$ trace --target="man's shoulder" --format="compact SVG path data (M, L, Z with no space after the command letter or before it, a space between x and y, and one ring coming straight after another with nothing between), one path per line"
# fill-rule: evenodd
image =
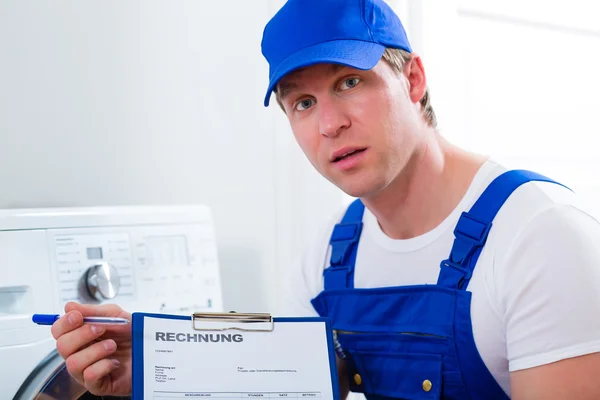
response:
M559 211L568 209L577 210L578 213L585 214L593 218L593 209L590 202L585 197L580 195L569 187L568 182L555 181L551 182L539 181L529 181L516 189L508 198L498 213L498 220L508 220L515 227L535 223L541 214L552 215L559 219L569 218L570 213L566 213Z
M324 265L328 256L329 244L330 239L336 224L340 223L346 212L350 204L351 203L343 203L326 218L318 223L318 227L313 234L309 237L303 252L303 268L308 269L316 268L321 269Z
M589 200L586 204L586 198L580 195L570 187L570 182L563 181L541 170L520 168L520 166L491 158L483 165L473 181L469 190L471 198L467 203L472 203L498 178L503 174L523 172L530 175L538 174L551 180L550 182L538 180L531 176L529 181L520 185L510 194L499 210L496 220L515 219L512 223L516 222L525 223L533 219L535 215L549 208L564 206L569 206L588 213L592 210ZM507 180L507 182L514 182L514 180Z
M500 254L505 253L524 243L551 243L564 232L580 233L570 238L564 238L561 242L567 244L577 245L576 239L582 235L600 230L600 223L589 200L570 188L568 182L559 181L555 182L530 181L517 188L506 200L493 221L489 239Z
M321 238L324 234L326 237L326 243L328 243L330 234L332 233L335 226L341 222L347 212L349 208L354 202L359 201L358 199L352 199L344 202L332 212L326 220L322 222L320 227Z

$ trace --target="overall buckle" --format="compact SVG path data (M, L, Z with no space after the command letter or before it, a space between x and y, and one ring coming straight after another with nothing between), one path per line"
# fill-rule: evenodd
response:
M454 230L455 239L449 257L448 262L455 263L455 267L459 265L462 269L477 249L483 246L487 239L491 227L491 223L486 223L479 220L466 212L463 212Z
M445 260L443 260L440 265L440 268L447 267L451 267L463 273L464 279L470 279L472 275L472 271L469 268L462 265L458 263L454 262L449 259Z
M475 246L480 246L484 244L486 240L492 225L492 223L488 223L480 220L467 212L463 212L454 230L454 234L456 238L459 238L464 240Z
M356 223L340 223L335 226L330 240L330 244L332 248L331 257L330 261L332 266L341 266L347 264L347 259L351 251L351 246L358 242L363 226L362 222L358 222Z

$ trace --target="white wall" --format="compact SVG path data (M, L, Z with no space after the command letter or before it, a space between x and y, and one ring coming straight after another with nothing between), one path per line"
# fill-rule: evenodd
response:
M104 205L204 203L212 207L216 223L226 308L241 311L266 311L277 303L276 282L281 271L295 258L298 242L327 209L327 204L338 204L339 196L318 177L306 172L307 163L298 152L284 117L275 107L266 109L261 105L267 82L267 65L259 51L263 27L278 5L273 1L221 0L217 2L136 0L81 2L76 0L45 2L4 0L0 5L0 208ZM315 189L310 195L305 192L307 186Z
M433 105L439 116L442 134L465 147L478 152L489 154L513 167L530 168L562 181L584 196L600 215L600 160L597 155L600 138L600 122L597 111L600 88L600 26L596 17L600 14L600 2L587 0L565 1L517 0L426 0L409 4L421 8L420 47L432 90Z

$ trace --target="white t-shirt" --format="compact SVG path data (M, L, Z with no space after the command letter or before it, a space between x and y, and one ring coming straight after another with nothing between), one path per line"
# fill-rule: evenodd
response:
M600 351L600 224L579 204L575 193L555 183L530 182L516 189L497 214L467 290L472 292L471 314L475 341L483 361L505 392L510 395L509 372L537 366L567 358ZM491 181L507 169L495 162L489 160L479 170L466 194L457 207L437 228L420 236L405 240L391 240L380 228L373 214L365 209L363 231L359 245L355 271L355 288L367 288L436 283L440 270L440 262L448 257L454 239L453 230L462 211L468 210ZM345 207L327 223L301 261L289 274L282 315L317 316L310 301L323 290L323 269L329 265L329 240L334 224L341 221Z

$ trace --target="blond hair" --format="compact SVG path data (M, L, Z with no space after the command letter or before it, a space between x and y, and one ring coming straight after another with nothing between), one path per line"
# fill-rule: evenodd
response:
M396 73L401 74L403 71L404 66L411 58L411 54L406 51L400 49L386 48L382 57L382 59L388 63ZM429 90L427 87L420 101L425 119L433 128L437 128L437 119L431 103L431 99Z
M404 50L392 48L386 48L382 57L383 60L388 63L397 74L402 74L404 66L411 58L411 54ZM433 128L437 128L437 120L433 108L431 104L431 100L428 87L420 101L425 119ZM276 100L282 110L285 110L278 91L278 84L274 90L276 96Z

